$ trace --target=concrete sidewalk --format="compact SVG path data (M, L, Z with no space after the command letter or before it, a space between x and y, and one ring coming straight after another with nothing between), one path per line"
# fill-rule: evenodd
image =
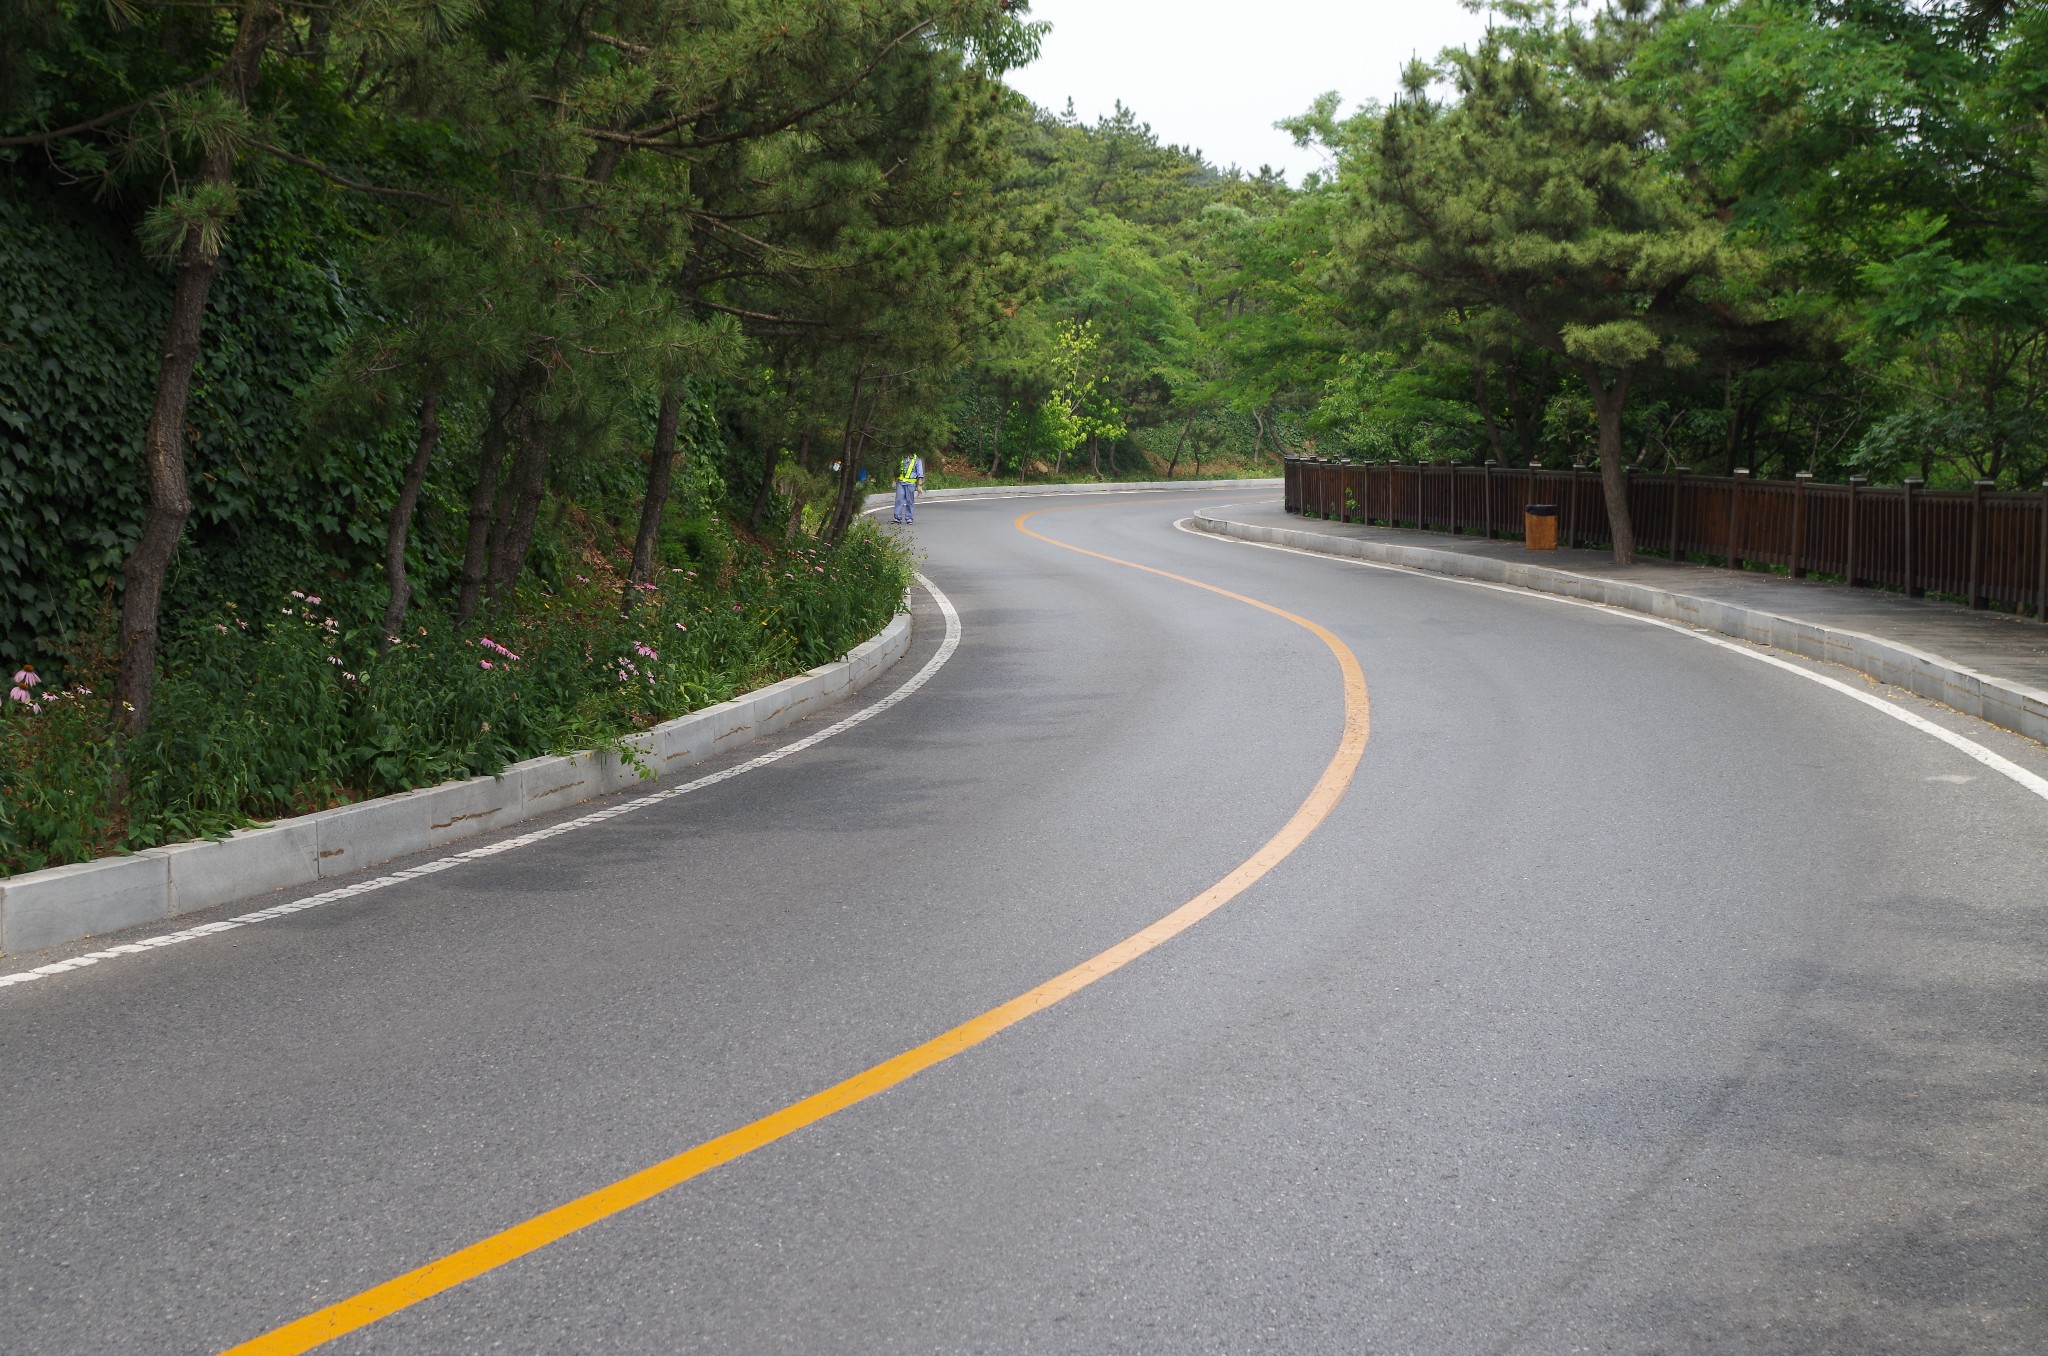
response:
M1220 534L1458 576L1490 580L1638 611L1840 663L2040 741L2048 742L2048 625L2007 614L1974 612L1960 605L1773 574L1653 561L1618 567L1604 551L1529 552L1519 542L1323 521L1285 513L1277 496L1261 497L1196 513L1195 526Z

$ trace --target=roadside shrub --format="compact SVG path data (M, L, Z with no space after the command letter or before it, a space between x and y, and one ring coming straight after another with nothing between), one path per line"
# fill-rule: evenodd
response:
M130 793L126 823L116 823L109 797L113 753L104 703L82 686L46 698L46 687L17 683L0 716L0 875L83 859L105 851L222 834L246 824L469 776L495 774L516 759L584 747L616 747L625 735L831 660L886 625L910 580L909 562L889 540L863 522L835 548L807 540L785 547L755 546L706 529L704 562L675 565L622 616L616 579L570 572L556 589L532 582L508 605L461 633L441 614L422 610L380 654L381 601L371 592L345 602L307 589L288 590L254 616L228 602L166 634L150 729L128 749Z
M115 845L108 812L113 752L103 704L88 686L78 685L52 692L32 667L13 671L6 700L0 702L0 875L91 858Z

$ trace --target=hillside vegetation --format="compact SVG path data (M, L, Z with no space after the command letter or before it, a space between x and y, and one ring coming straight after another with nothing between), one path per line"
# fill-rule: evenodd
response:
M0 658L16 676L0 709L0 870L17 870L502 766L525 753L599 741L845 650L889 616L908 576L901 550L856 522L859 493L915 451L945 477L1145 477L1272 470L1281 455L1596 463L1615 486L1625 465L2036 486L2048 467L2040 405L2048 374L2048 16L1998 0L1498 3L1485 39L1407 69L1403 95L1386 108L1311 96L1287 128L1325 164L1302 181L1210 163L1123 110L1092 124L1026 103L1003 83L1048 37L1012 0L337 0L325 3L0 0Z

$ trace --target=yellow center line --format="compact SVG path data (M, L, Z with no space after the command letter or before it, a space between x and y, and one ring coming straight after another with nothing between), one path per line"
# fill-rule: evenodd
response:
M1349 648L1329 630L1294 613L1212 584L1056 541L1025 526L1028 519L1059 509L1040 509L1015 519L1017 530L1054 546L1179 582L1250 605L1301 626L1320 638L1336 658L1342 674L1345 700L1344 729L1336 752L1303 803L1279 831L1223 879L1144 929L1019 996L818 1093L445 1256L226 1350L222 1356L277 1356L305 1352L383 1319L588 1227L876 1095L1046 1009L1146 954L1222 907L1288 857L1335 809L1353 778L1369 735L1369 702L1361 667Z

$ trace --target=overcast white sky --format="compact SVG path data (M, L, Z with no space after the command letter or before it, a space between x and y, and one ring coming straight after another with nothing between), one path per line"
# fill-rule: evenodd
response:
M1400 71L1412 55L1432 56L1445 45L1461 45L1483 31L1484 21L1452 0L1182 0L1032 0L1030 17L1053 24L1039 61L1010 75L1010 83L1036 102L1058 111L1071 95L1078 113L1089 122L1123 100L1167 142L1194 145L1218 166L1274 164L1298 184L1303 172L1319 167L1314 152L1299 150L1271 123L1304 110L1317 94L1335 88L1350 105L1365 98L1387 99L1397 91Z

